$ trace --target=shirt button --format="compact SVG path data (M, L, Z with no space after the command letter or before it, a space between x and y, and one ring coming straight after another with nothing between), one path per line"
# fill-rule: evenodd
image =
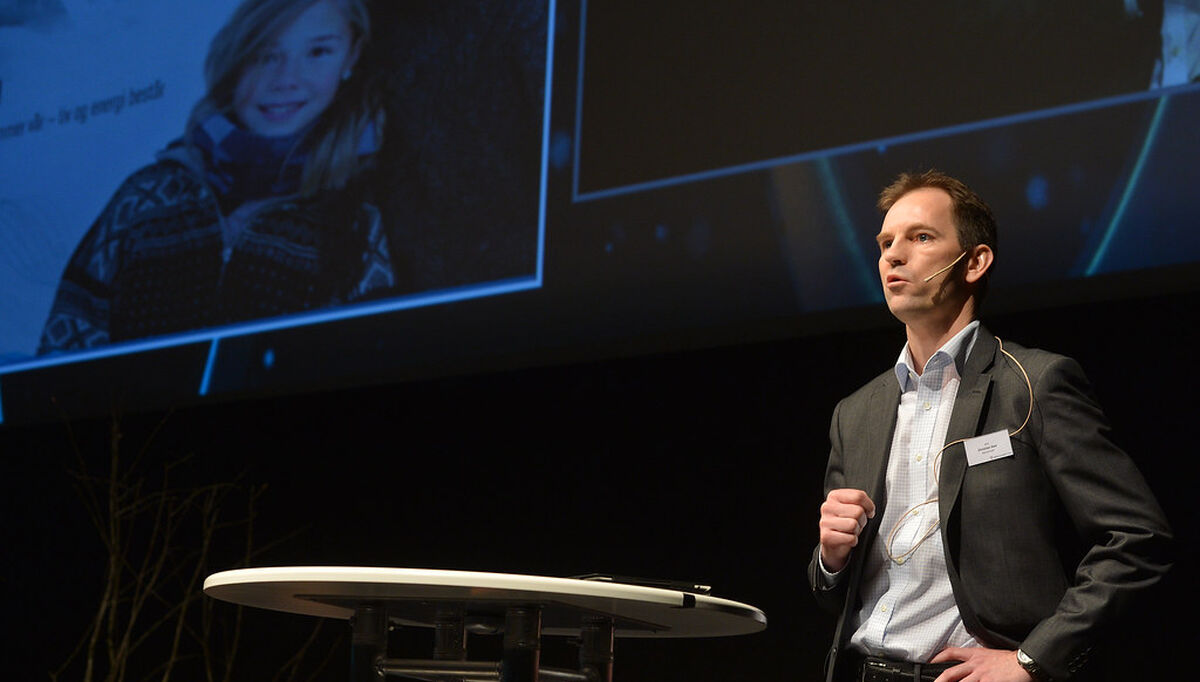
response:
M923 459L923 455L918 454L915 458L917 462L921 462Z
M923 409L927 411L931 409L931 405L928 401L923 404Z
M887 607L885 606L881 606L880 608L880 612L882 613L886 613L887 611Z

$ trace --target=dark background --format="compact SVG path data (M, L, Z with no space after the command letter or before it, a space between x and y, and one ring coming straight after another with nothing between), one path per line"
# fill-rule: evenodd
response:
M579 189L582 193L762 160L823 150L1146 90L1158 50L1162 8L1158 0L1142 0L1140 16L1127 15L1122 0L983 0L966 4L947 0L816 2L761 0L756 3L612 0L588 3L584 57Z
M262 543L300 531L260 558L259 564L354 564L570 575L592 571L695 580L714 585L714 594L755 605L767 612L769 627L757 635L711 641L617 641L617 679L816 680L833 625L808 597L803 574L815 538L830 411L837 400L891 364L903 340L899 325L779 341L479 374L381 387L187 408L121 415L126 444L137 445L162 421L148 455L152 462L194 452L196 480L224 480L239 472L271 486L261 501L257 534ZM1185 668L1184 652L1197 641L1193 630L1171 623L1197 605L1193 589L1197 515L1190 491L1198 470L1193 451L1192 351L1200 340L1193 292L999 314L986 321L1001 338L1066 352L1082 361L1115 427L1116 438L1133 456L1157 493L1179 537L1179 563L1162 588L1122 625L1121 637L1103 651L1112 667L1152 679L1175 679ZM102 550L65 473L72 464L68 428L88 459L100 467L106 455L108 418L10 428L2 432L5 547L11 548L2 584L10 640L23 642L9 657L14 679L31 679L66 655L96 605ZM248 680L281 648L301 646L311 624L299 616L254 614L258 655L243 660ZM568 644L552 640L546 659L571 661ZM339 679L344 660L335 656L323 679Z

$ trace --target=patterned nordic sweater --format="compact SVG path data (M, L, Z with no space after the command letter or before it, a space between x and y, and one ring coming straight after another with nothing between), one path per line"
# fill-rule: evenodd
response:
M372 204L350 200L353 191L334 192L317 199L279 198L240 207L229 216L223 214L213 193L197 173L178 161L164 160L136 172L123 183L77 247L65 269L41 337L39 353L95 347L107 343L204 328L354 302L385 294L395 286L395 276L379 212Z

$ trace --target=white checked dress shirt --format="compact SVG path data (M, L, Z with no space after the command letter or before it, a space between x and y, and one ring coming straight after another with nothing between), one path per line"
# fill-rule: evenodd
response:
M866 654L913 662L926 662L947 646L979 646L964 626L954 598L948 576L940 532L934 528L938 520L938 502L922 504L937 497L937 475L942 457L938 454L944 443L960 381L960 372L975 341L979 323L975 320L932 355L919 376L912 368L913 362L907 344L902 351L894 369L902 391L886 476L886 503L877 538L865 560L860 593L863 605L852 624L856 627L849 646Z

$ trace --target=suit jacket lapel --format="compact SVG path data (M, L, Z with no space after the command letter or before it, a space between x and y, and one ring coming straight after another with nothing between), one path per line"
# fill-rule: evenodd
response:
M861 570L862 558L869 554L878 533L878 528L887 505L886 492L886 473L897 416L900 389L894 375L884 375L876 384L867 405L868 414L872 418L864 422L871 426L866 427L867 438L864 453L864 480L870 481L865 491L877 507L875 515L868 523L861 537L864 541L861 546L861 551L856 552L859 559L855 570ZM853 584L857 585L857 574L855 580Z
M949 443L978 435L982 425L981 417L992 383L990 371L993 366L998 344L995 337L981 325L975 343L963 370L945 442ZM969 605L969 601L961 598L962 588L958 572L956 545L950 527L951 514L958 503L967 464L964 445L957 444L948 448L942 453L938 485L940 530L945 554L947 571L961 616L968 631L978 638L987 632Z
M869 479L874 483L866 492L877 505L876 519L882 517L883 506L886 502L886 471L896 423L900 392L898 382L890 372L879 380L871 396L868 406L870 416L866 454L867 470L873 474Z
M946 436L946 443L977 436L981 427L981 415L992 381L990 370L993 365L997 347L996 338L981 325L978 330L977 339L964 367ZM942 528L946 529L949 516L957 500L967 465L964 448L960 443L946 449L941 455L939 479L939 515Z

